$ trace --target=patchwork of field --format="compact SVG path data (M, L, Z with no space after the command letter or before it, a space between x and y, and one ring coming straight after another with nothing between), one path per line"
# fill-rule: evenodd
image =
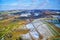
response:
M17 12L15 11L14 12L2 12L2 14L0 15L0 40L60 40L60 28L59 28L60 26L58 27L55 24L60 24L57 18L53 18L50 14L48 14L49 16L45 17L46 15L45 14L43 18L37 18L38 16L35 16L38 15L38 14L35 15L33 16L33 14L31 15L30 14L27 16L25 14L24 15L22 14L22 16L19 13L17 14ZM16 14L13 14L13 13L16 13ZM19 10L18 12L20 12ZM28 17L27 19L26 17ZM49 17L48 19L47 17ZM40 17L40 15L39 16ZM1 13L1 12L0 12ZM17 15L16 14L17 14ZM30 15L30 16L29 16ZM21 17L21 18L20 18ZM36 17L36 18L35 17ZM45 17L45 18L44 17Z

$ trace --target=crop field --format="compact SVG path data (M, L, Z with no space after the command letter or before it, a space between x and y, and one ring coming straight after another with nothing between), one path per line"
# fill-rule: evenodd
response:
M15 32L17 33L14 32L13 33L12 32L13 30L18 28L19 27L23 27L24 24L26 24L26 21L21 20L17 21L11 20L13 21L9 21L8 19L4 19L6 20L1 20L0 23L0 40L2 38L7 34L11 32L12 34L16 34L16 33L19 34L19 32ZM27 31L29 30L25 30L26 32L25 33L29 32ZM23 33L20 32L22 35L24 32Z
M20 11L18 12L18 15L16 11L13 12L13 11L12 12L0 12L2 14L0 15L0 40L60 40L60 31L59 30L60 30L60 28L58 28L57 26L55 26L56 22L58 24L59 22L57 18L45 18L43 17L43 18L37 18L37 16L35 15L34 16L30 15L30 18L26 18L26 17L29 17L29 15L28 16L24 16L25 14L21 16L22 13L21 14L19 14ZM36 17L36 19L33 18L33 17ZM51 17L51 15L48 16ZM39 16L40 17L40 16ZM24 18L25 17L25 18Z

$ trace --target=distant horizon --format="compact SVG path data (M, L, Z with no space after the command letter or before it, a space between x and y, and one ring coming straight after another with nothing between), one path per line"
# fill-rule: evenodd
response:
M7 11L12 10L60 10L60 9L10 9L8 10ZM7 10L1 10L0 11L5 11Z

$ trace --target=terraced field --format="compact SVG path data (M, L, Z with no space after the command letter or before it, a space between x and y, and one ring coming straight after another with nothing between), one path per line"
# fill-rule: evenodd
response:
M30 32L30 30L26 28L24 28L26 25L28 25L29 22L27 20L15 20L15 17L9 18L10 19L0 20L0 40L20 40L21 39L21 36L22 34L26 34ZM47 36L50 35L49 33L52 33L53 35L52 34L50 38L48 38L48 40L57 40L58 39L59 40L60 39L60 31L59 31L60 29L57 29L53 24L43 21L46 20L46 19L43 18L43 19L35 19L35 21L32 21L37 28L38 31L44 35L46 35L43 38ZM43 32L46 32L47 34L43 33ZM31 27L31 25L28 26L28 27ZM49 33L47 33L47 30ZM47 20L49 20L48 18ZM40 27L38 28L38 26ZM35 23L35 22L37 22ZM32 29L31 29L32 30ZM39 30L38 29L39 29ZM20 38L20 39L19 39Z
M27 22L22 20L14 21L14 18L13 20L9 19L7 19L5 20L0 21L0 40L4 37L5 37L5 35L9 33L15 34L18 33L17 34L21 33L22 35L21 31L17 32L12 32L14 33L11 32L19 27L23 27L23 24L24 26ZM23 34L28 32L28 30L25 30L25 32L23 32Z

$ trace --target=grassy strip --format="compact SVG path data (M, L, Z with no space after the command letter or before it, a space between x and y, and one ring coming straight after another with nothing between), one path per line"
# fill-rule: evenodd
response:
M57 35L59 34L51 27L54 27L49 24L50 23L44 22L50 27L48 27L51 31L54 36Z
M56 35L60 35L60 34L55 28L55 26L54 26L50 24L49 24L53 30L58 34Z
M6 27L5 30L1 32L0 33L0 40L3 36L4 38L4 35L10 31L13 27L16 27L17 23L18 22L12 22L14 23L9 23L11 24L7 25L7 29Z

